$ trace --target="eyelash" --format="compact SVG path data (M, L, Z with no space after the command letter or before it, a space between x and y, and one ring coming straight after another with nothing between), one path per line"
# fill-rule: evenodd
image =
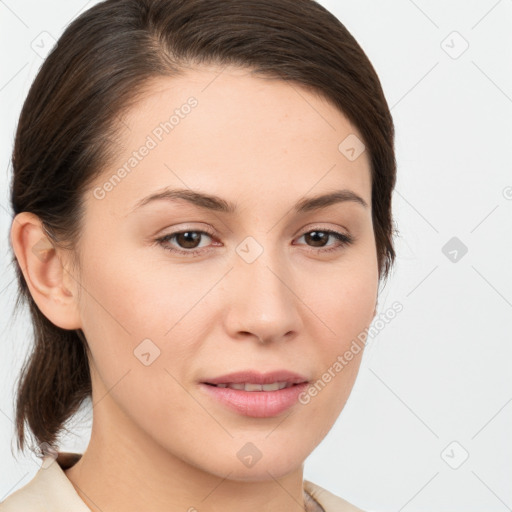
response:
M204 248L187 250L171 248L165 243L177 235L189 232L204 234L214 238L214 234L208 231L202 230L186 230L177 231L155 239L155 243L159 244L163 249L176 254L180 254L189 257L194 257L205 250ZM333 230L314 228L300 236L303 236L312 232L320 232L326 234L331 235L338 240L339 244L328 248L311 248L312 250L322 254L328 253L342 249L354 242L354 237L350 235L341 233Z

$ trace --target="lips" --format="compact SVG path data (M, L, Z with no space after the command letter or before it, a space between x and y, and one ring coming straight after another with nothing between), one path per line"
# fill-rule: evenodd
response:
M252 392L257 391L276 391L297 385L292 383L282 381L284 382L276 382L268 384L246 383L231 383L209 384L209 385L221 388L227 388Z
M308 379L303 375L286 370L281 370L265 373L260 373L252 370L248 370L223 375L206 379L199 386L202 393L230 410L242 415L255 418L265 418L274 417L284 412L298 403L298 397L309 385Z
M199 387L200 392L222 406L237 414L255 418L266 418L278 416L290 408L296 406L299 402L300 395L305 392L309 384L305 382L279 390L271 391L256 391L248 392L244 390L239 390L219 387L214 385L209 385L205 383L201 383Z
M293 385L308 382L306 377L297 373L286 370L281 370L265 373L261 373L251 370L232 373L216 377L205 379L202 383L223 387L231 387L234 389L242 389L240 386L236 387L238 385L245 384L247 391L256 390L260 390L263 385L277 384L279 389ZM258 385L259 387L249 386L251 385Z

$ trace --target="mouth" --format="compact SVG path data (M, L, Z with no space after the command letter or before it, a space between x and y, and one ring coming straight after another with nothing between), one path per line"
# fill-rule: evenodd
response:
M297 404L301 395L309 385L309 381L302 375L284 370L280 370L264 374L249 370L207 379L200 383L200 388L205 395L216 402L241 415L257 418L265 418L277 416Z
M285 381L280 382L276 382L267 384L247 383L222 383L216 384L205 382L204 384L211 386L222 388L228 388L238 390L251 392L272 391L277 391L283 389L288 388L299 385L301 383L293 383Z
M308 382L308 379L303 375L283 369L265 373L263 373L253 370L244 370L206 379L202 383L216 386L249 391L270 391L282 389L297 384Z

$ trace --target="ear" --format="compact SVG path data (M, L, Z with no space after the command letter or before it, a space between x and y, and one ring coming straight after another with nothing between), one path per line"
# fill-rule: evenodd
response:
M78 283L64 266L65 258L62 250L57 248L47 234L38 216L29 212L20 212L13 220L11 227L11 244L31 294L39 309L52 323L61 328L69 330L78 329L82 327L77 300Z

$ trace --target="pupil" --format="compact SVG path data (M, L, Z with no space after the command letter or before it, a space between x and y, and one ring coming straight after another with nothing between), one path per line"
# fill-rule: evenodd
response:
M325 237L328 235L324 232L320 231L311 231L310 233L306 234L306 237L310 236L309 237L316 245L320 246L324 245L321 243L323 238L325 243ZM320 244L316 243L320 241ZM320 236L317 234L321 234Z
M184 247L187 248L193 248L197 247L197 242L199 239L201 235L199 233L195 232L184 232L177 235L178 237L178 243ZM182 243L182 239L184 239L184 243Z

